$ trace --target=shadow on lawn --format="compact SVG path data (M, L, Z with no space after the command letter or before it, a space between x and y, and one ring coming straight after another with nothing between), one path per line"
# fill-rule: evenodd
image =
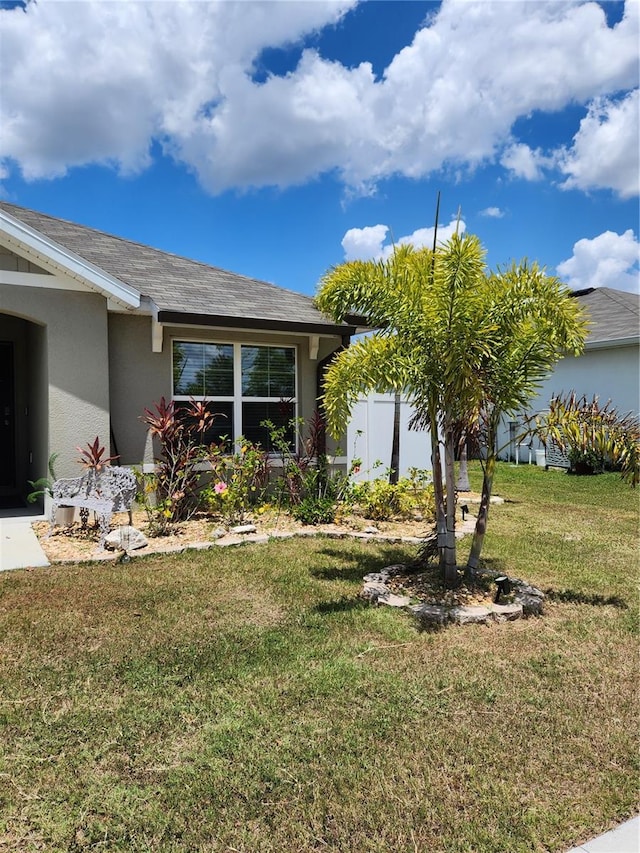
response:
M613 606L622 609L628 609L628 605L626 601L618 596L605 596L597 594L589 594L571 590L556 590L549 588L544 591L546 596L549 600L563 603L586 604L594 606Z
M360 598L343 596L342 598L332 601L324 602L320 603L313 608L314 613L327 614L349 612L356 610L363 610L371 607L371 603Z
M374 553L352 552L335 547L325 547L319 553L341 562L339 566L311 568L309 573L314 577L324 580L337 580L362 581L364 575L374 572L379 572L387 566L400 563L408 563L416 557L410 550L391 547L379 549Z

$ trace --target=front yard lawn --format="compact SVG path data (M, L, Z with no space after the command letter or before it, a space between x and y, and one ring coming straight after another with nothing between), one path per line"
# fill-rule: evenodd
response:
M136 558L126 565L87 563L5 573L0 579L0 721L0 850L14 851L378 851L503 853L562 851L632 815L638 808L637 716L638 712L638 497L613 474L587 478L505 464L498 467L496 490L507 502L492 509L485 550L487 565L526 579L548 592L544 618L489 626L450 627L439 633L419 633L406 614L365 604L358 597L363 574L414 557L415 548L330 539L294 539L242 548Z

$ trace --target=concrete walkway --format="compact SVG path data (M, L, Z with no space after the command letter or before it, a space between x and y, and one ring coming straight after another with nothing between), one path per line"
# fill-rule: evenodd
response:
M25 515L21 516L13 515L9 517L0 518L0 571L20 568L39 567L50 565L43 551L31 526L31 521L42 519L42 516Z
M640 816L636 816L622 824L618 827L579 846L573 848L567 853L638 853L640 849Z

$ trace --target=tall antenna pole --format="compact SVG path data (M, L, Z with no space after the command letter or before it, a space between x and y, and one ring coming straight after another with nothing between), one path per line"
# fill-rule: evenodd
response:
M435 259L437 243L437 236L439 215L440 199L440 191L438 191L437 196L437 200L435 217L433 245L431 267L431 279L433 283L435 264Z

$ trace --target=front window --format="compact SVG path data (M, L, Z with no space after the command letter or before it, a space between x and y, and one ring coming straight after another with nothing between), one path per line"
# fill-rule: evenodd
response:
M297 415L295 347L272 346L179 341L173 341L173 397L178 404L193 399L207 401L211 411L218 415L212 427L204 437L205 442L236 441L241 435L268 450L272 449L268 430L260 424L267 419L276 426L285 428L285 437L290 447L294 447L295 433L289 422Z

